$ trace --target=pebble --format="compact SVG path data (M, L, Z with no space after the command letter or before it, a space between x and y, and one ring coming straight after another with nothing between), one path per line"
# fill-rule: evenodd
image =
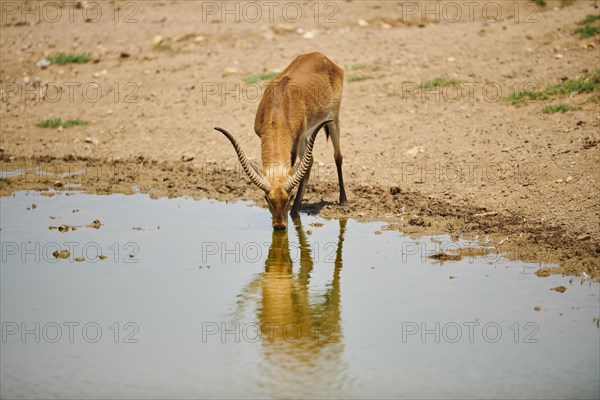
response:
M565 182L568 183L572 182L573 181L573 177L571 176L570 176L566 178Z
M281 34L292 33L295 31L295 27L293 25L289 24L287 24L279 23L272 28L272 29L275 34Z
M369 23L365 20L361 18L358 21L358 25L362 27L365 27L369 25Z
M163 38L161 35L155 35L152 40L152 44L156 46L163 42L164 39Z
M447 62L455 62L456 60L456 58L452 57L448 57L447 60Z
M197 36L194 38L194 42L199 43L204 41L205 39L205 37L203 36Z
M184 153L182 156L182 161L185 162L189 162L194 160L195 156L193 154L189 153Z
M304 38L302 39L314 39L315 37L315 32L313 31L308 31L304 33L302 37Z
M563 179L561 178L560 178L556 180L556 183L563 183Z
M564 56L561 54L556 54L555 57L555 59L562 59Z
M48 67L51 63L49 60L44 58L45 59L40 59L40 60L36 62L36 66L42 69L44 69Z
M384 22L383 21L380 25L382 29L390 29L393 27L389 24Z
M228 75L233 74L237 74L238 72L238 70L236 68L232 67L228 67L223 70L223 74Z
M425 149L421 146L415 146L404 153L408 156L416 157L419 153L424 153L425 151Z

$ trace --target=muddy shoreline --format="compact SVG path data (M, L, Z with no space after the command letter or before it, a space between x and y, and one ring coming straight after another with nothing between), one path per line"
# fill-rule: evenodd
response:
M450 201L429 196L407 188L348 183L349 205L341 208L337 203L337 184L330 182L311 182L307 189L302 209L304 213L317 214L325 218L352 218L361 222L380 221L387 223L386 230L394 230L413 237L448 234L455 240L462 239L474 240L490 248L489 253L503 254L510 259L526 262L558 263L559 267L537 271L539 276L546 276L550 273L583 276L600 277L600 241L588 235L569 232L560 226L529 219L523 216L505 211L497 212L466 201ZM78 190L99 195L119 193L126 194L143 193L155 198L188 196L196 199L207 198L225 202L248 200L265 209L264 219L270 218L261 194L238 169L198 169L186 162L161 162L138 159L127 162L122 161L58 159L44 157L36 159L15 158L1 163L1 169L8 178L0 180L0 195L5 196L20 190Z

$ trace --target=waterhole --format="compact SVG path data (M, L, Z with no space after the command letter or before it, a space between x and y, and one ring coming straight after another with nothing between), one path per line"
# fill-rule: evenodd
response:
M585 278L556 276L540 278L534 272L547 265L524 262L470 242L455 241L449 236L413 238L382 229L384 223L359 223L353 220L327 220L307 215L289 225L287 232L272 232L268 211L243 202L231 204L183 198L153 200L145 195L90 195L77 192L45 192L21 191L1 199L2 266L0 271L2 337L1 366L1 397L120 398L259 398L429 398L433 397L478 398L495 397L596 398L600 395L599 284Z

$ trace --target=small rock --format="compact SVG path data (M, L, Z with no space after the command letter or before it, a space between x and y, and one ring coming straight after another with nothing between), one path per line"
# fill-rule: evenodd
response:
M456 61L456 58L454 57L449 57L446 59L448 60L446 61L451 63Z
M539 270L535 272L535 275L539 277L548 277L551 275L551 271L550 268L540 268Z
M562 293L563 293L567 290L565 286L559 286L549 289L555 291L557 292Z
M59 181L55 181L54 184L55 187L62 187L63 185L63 183Z
M121 58L129 58L130 56L130 54L126 52L121 52L120 55Z
M189 162L194 160L195 156L193 154L189 153L184 153L182 156L182 161L185 162Z
M295 27L293 25L289 24L277 23L272 29L275 34L287 34L292 33L295 31Z
M238 73L238 70L236 68L232 67L228 67L223 70L223 75L227 75L236 74Z
M573 181L573 177L572 176L568 176L565 181L567 183L569 183Z
M199 43L204 41L205 39L205 37L203 36L197 36L194 38L194 42Z
M416 157L419 153L421 153L425 152L425 149L421 146L415 146L404 153L408 156Z
M562 59L564 56L561 54L556 54L555 57L555 59Z
M164 39L163 38L161 35L157 35L153 37L152 41L152 45L156 46L162 43Z
M560 178L556 180L556 183L563 183L563 179L561 178Z
M85 258L83 257L78 257L73 259L77 262L81 262L85 261Z
M380 25L382 29L391 29L392 27L393 26L387 23L383 22Z
M591 239L591 236L589 234L585 233L580 235L577 237L577 240L581 241L585 241Z
M369 23L365 20L361 18L358 21L358 25L362 27L365 27L369 25Z
M422 216L416 215L414 215L409 218L408 223L411 225L424 227L429 226L431 226L431 223L425 221Z
M390 187L390 194L393 195L397 195L401 193L401 189L399 187L395 186L394 187Z
M186 84L185 87L186 90L193 90L195 87L195 85L193 84Z
M61 225L58 227L58 231L61 232L68 232L69 230L69 226L67 225Z
M304 33L302 37L304 38L302 39L314 39L315 37L315 32L313 31L308 31Z
M100 221L101 220L96 219L91 223L86 226L89 227L96 229L99 229L102 225Z
M36 66L42 69L44 69L48 67L51 63L49 60L44 58L36 62Z
M37 205L36 204L32 204L31 208L34 209L38 208L37 207Z
M535 306L534 308L534 312L535 311L539 312L541 309L541 307L537 306Z
M450 275L449 278L450 280L455 279L456 279L456 276L454 276Z
M55 258L61 258L65 259L69 257L70 256L70 252L67 250L58 250L52 253Z
M85 139L86 144L87 143L91 143L95 145L99 144L99 140L91 136L87 136Z
M26 85L27 84L30 82L30 78L27 76L26 75L23 79L23 81Z

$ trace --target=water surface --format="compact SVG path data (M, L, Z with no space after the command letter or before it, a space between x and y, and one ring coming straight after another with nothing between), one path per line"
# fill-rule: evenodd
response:
M48 197L36 192L18 192L1 200L2 265L0 271L2 337L0 394L4 398L166 398L341 398L599 398L600 354L599 329L594 319L600 315L600 285L578 278L555 276L541 279L533 274L541 265L509 260L497 255L439 263L426 256L455 244L447 237L413 239L390 230L375 234L384 224L322 219L305 215L285 233L273 233L267 211L243 202L232 204L182 198L152 200L144 195L89 195L72 192ZM68 259L57 259L51 254L58 249L72 249ZM65 224L81 227L64 233L48 227ZM85 226L97 218L103 225L98 229ZM563 294L549 289L562 285L567 289Z

